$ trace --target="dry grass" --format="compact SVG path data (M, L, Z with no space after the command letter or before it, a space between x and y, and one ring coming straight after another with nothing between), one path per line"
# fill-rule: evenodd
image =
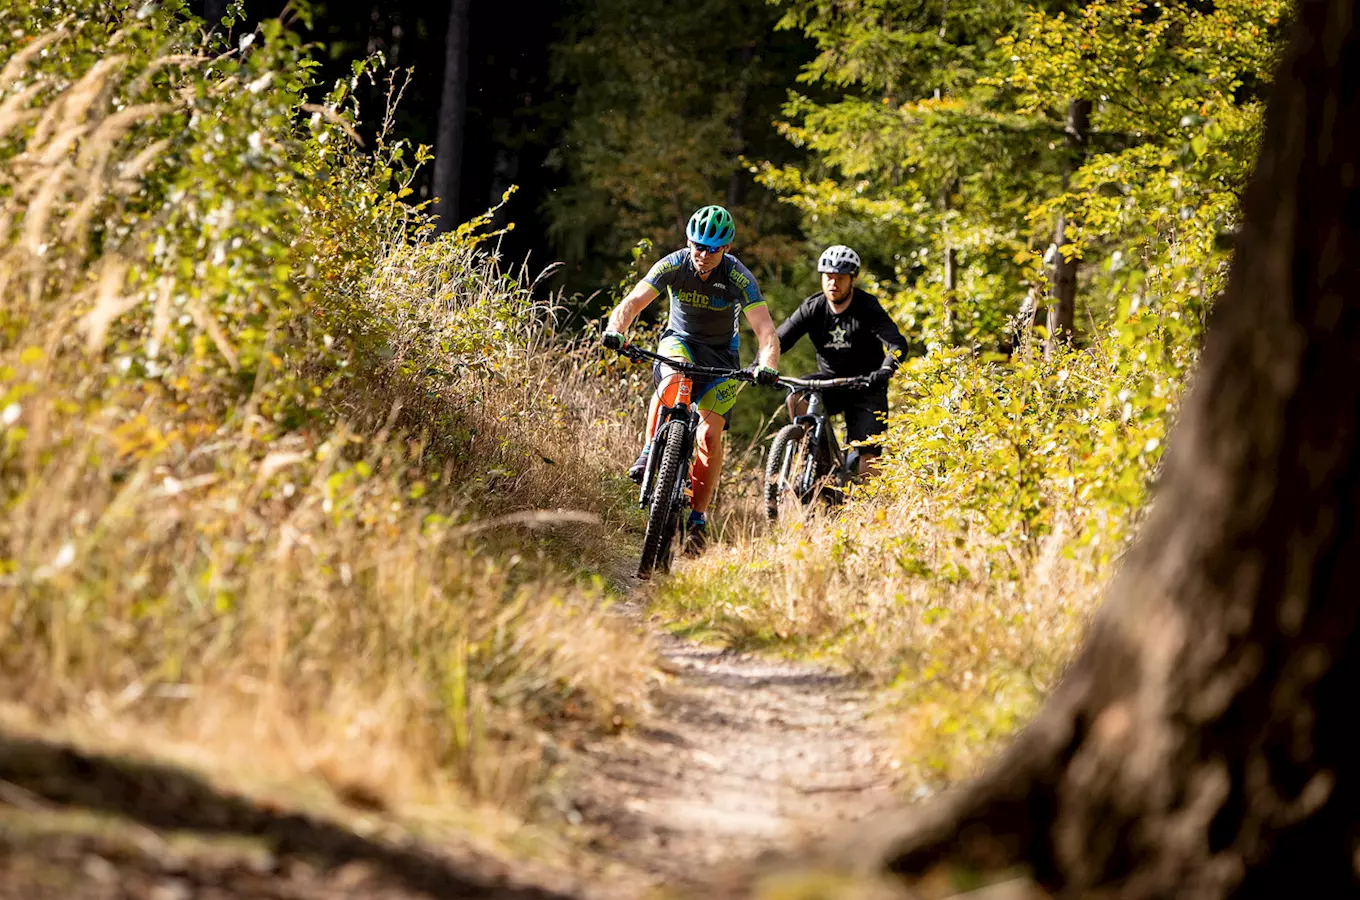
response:
M433 240L422 218L395 200L369 161L346 158L305 190L260 198L276 242L255 258L229 228L245 228L249 189L232 201L208 195L219 159L196 175L202 214L142 201L180 166L195 165L193 138L162 122L175 104L139 102L138 91L191 95L169 71L206 61L185 52L139 60L106 54L83 71L28 72L42 49L75 39L64 23L8 58L0 78L5 193L0 194L0 687L4 728L126 752L193 760L195 767L271 782L299 779L325 785L341 800L400 811L471 799L522 811L551 771L552 744L582 730L614 730L644 714L652 659L644 641L608 613L605 582L592 575L611 562L630 522L625 491L611 470L634 449L622 412L637 385L604 369L595 351L566 345L547 307L466 232ZM223 155L237 139L254 166L292 164L278 146L326 160L323 141L262 131L206 138ZM228 93L210 83L196 103L222 103L220 114L278 121L267 91ZM162 234L189 251L188 267L154 269L150 250ZM382 213L355 198L376 184ZM100 12L82 40L101 41Z
M1 691L52 724L106 722L110 732L155 734L160 741L197 744L203 759L275 759L289 769L362 785L394 804L450 776L483 799L520 801L539 773L539 730L573 722L610 729L643 709L649 655L641 642L607 616L601 592L551 573L551 559L491 554L481 542L499 527L522 529L516 542L532 548L536 535L567 528L564 546L607 545L621 522L550 511L560 505L600 507L606 457L584 458L573 453L610 451L607 432L587 449L580 417L599 402L599 388L586 396L566 377L566 404L537 402L526 384L459 380L449 392L482 391L483 404L459 416L486 446L457 457L435 456L418 436L348 429L264 442L202 422L182 422L173 400L145 390L104 403L96 416L72 409L69 389L36 361L15 371L31 387L4 434L25 452L7 463L7 514L0 530L6 569L0 584ZM510 521L469 519L473 507L485 513L530 508L548 511ZM560 359L536 364L523 374L547 380L567 373ZM459 489L485 478L475 499ZM524 461L553 452L554 464ZM515 410L514 416L489 416L488 409Z
M931 788L969 772L1032 714L1075 650L1102 575L1067 551L1069 528L1056 529L1033 559L1017 559L1005 545L976 531L965 540L945 524L954 510L920 498L862 501L837 512L795 509L777 525L751 537L756 520L753 504L738 505L728 513L726 540L658 586L655 604L685 633L746 649L811 656L854 671L886 688L902 740L901 758L913 783Z

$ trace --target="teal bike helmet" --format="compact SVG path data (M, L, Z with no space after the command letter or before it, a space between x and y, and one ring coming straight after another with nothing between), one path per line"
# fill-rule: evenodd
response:
M724 246L732 242L735 235L735 225L729 212L721 206L711 205L698 210L691 216L686 229L687 238L696 243L712 247Z

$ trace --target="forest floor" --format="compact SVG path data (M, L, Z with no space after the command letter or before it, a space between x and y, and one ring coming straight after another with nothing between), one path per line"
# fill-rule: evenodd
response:
M655 717L626 737L586 747L576 802L586 821L605 826L593 848L643 873L656 886L702 897L705 886L768 851L784 851L900 799L893 790L899 776L881 720L873 716L875 698L844 675L816 666L729 652L654 631L669 682L657 692ZM618 608L646 628L645 608L633 599Z
M417 838L388 828L359 829L351 822L235 795L179 768L138 760L93 754L42 741L0 736L0 898L147 898L151 900L246 897L303 900L354 897L620 898L705 895L705 887L768 851L784 851L894 801L897 770L871 693L828 668L724 651L671 635L646 615L644 589L632 588L616 610L653 635L665 678L655 691L653 714L636 729L579 746L567 760L569 796L589 840L588 866L509 859L471 840Z

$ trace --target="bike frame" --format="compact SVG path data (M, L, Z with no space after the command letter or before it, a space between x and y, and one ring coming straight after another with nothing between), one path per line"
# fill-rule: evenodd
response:
M693 397L694 377L710 377L755 383L754 375L744 370L719 369L695 365L687 360L672 358L627 345L617 351L636 362L651 361L659 363L670 369L658 386L662 399L655 428L649 438L651 442L666 431L669 424L679 420L684 424L681 450L682 468L675 482L674 495L668 498L654 497L654 485L666 448L653 445L644 474L638 500L639 506L645 510L659 501L667 504L660 554L666 561L661 566L669 567L669 548L684 508L692 503L691 467L701 418ZM652 533L649 524L648 539Z
M674 358L627 345L618 352L637 362L648 361L659 363L673 370L672 374L664 375L658 390L669 394L674 387L675 401L669 405L663 402L658 412L656 427L647 439L652 441L669 422L679 419L685 423L685 446L682 452L685 459L692 459L700 418L698 408L692 404L694 376L728 379L754 383L754 376L744 370L734 370L700 366L687 360ZM639 494L639 506L645 508L651 501L651 483L662 454L653 446ZM687 466L683 480L685 492L689 490L689 474Z
M666 405L664 401L659 409L655 428L648 437L649 442L653 441L668 423L677 419L685 423L682 456L687 460L692 459L699 421L698 409L692 406L693 380L687 373L677 372L663 378L657 390L665 394L668 390L665 383L670 380L675 396L674 404ZM652 483L662 455L654 446L644 476L638 499L639 507L646 508L651 501ZM691 490L689 467L683 469L683 477L677 484L678 495L674 499L682 502Z
M822 394L824 390L846 387L855 388L867 387L868 381L865 375L845 378L827 379L805 379L781 378L779 383L787 388L790 396L796 393L805 393L808 397L808 408L805 413L793 418L793 423L811 430L813 446L826 462L828 470L836 473L842 480L849 473L847 467L849 460L835 436Z

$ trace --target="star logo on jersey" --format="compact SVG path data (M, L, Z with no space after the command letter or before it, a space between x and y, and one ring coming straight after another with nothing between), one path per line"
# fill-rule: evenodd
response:
M829 337L828 347L834 349L842 350L850 348L850 344L847 339L848 331L844 324L839 324L830 330Z

